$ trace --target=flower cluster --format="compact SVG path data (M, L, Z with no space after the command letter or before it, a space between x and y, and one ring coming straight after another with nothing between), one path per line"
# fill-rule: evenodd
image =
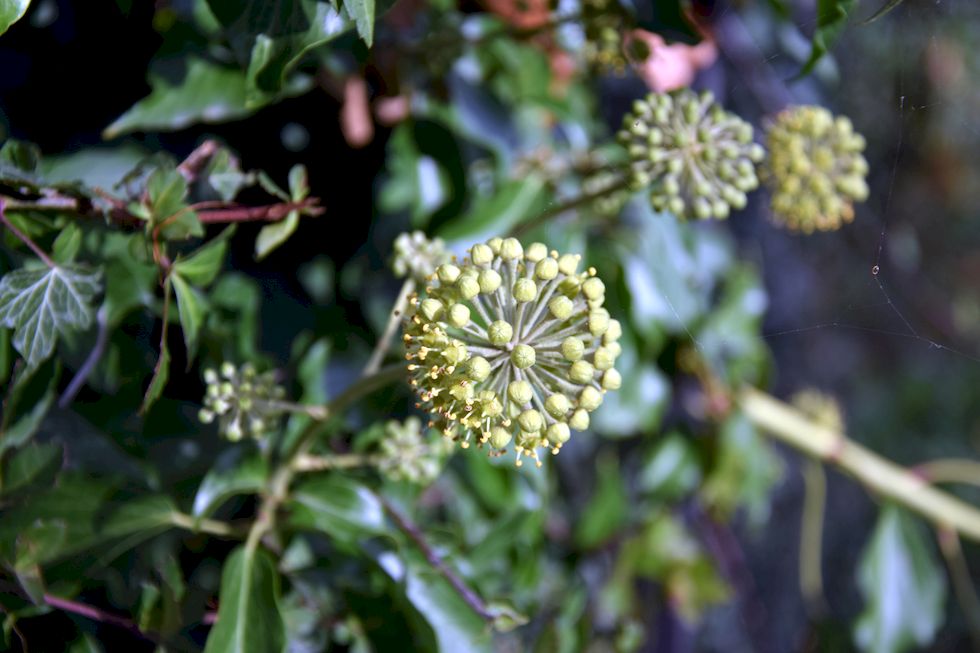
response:
M396 276L401 277L409 276L419 283L423 283L426 278L431 275L438 266L449 259L449 255L442 240L438 238L428 239L422 231L415 231L410 234L402 233L394 241L394 256L392 262L392 268Z
M634 22L618 0L581 0L581 18L584 30L585 41L584 52L586 60L591 66L601 71L610 71L620 75L624 73L629 62L625 52L623 35L629 31ZM640 60L646 56L638 56Z
M377 465L380 472L394 481L405 481L421 485L428 485L438 476L444 459L452 449L452 443L442 438L435 441L428 440L423 433L421 421L418 417L412 416L401 422L392 419L386 423L384 429L384 436L381 441Z
M746 193L758 187L756 164L764 158L764 149L753 141L753 130L750 124L716 104L710 91L699 94L685 89L671 94L652 94L634 103L632 112L626 115L618 139L626 148L631 159L630 170L634 189L651 187L650 198L653 209L660 211L666 210L681 218L726 218L732 209L742 209L746 203Z
M767 131L768 160L763 169L763 176L772 193L771 207L775 218L793 230L811 233L815 230L835 230L854 219L853 202L866 200L868 193L865 177L869 167L861 153L865 145L865 138L853 131L852 122L846 117L835 117L826 109L816 106L800 106L781 111Z
M474 440L500 454L513 443L519 466L523 455L533 457L540 466L537 449L544 447L556 453L570 437L570 429L585 430L589 425L589 413L600 407L605 391L619 388L622 379L613 366L620 351L621 325L603 308L605 287L592 268L579 273L580 256L549 251L541 242L525 248L515 239L495 238L472 247L466 260L441 265L421 296L413 297L404 332L411 381L421 400L419 405L431 412L431 425L465 448Z
M844 430L844 417L840 406L834 397L812 388L808 388L795 393L791 399L791 403L799 410L816 423L829 430L840 433Z
M278 418L283 412L280 403L285 393L283 388L277 385L272 372L259 374L250 363L238 368L226 361L221 367L220 374L213 369L204 370L204 378L206 383L205 406L199 412L199 420L206 424L212 423L217 417L220 433L229 440L237 441L245 437L259 439L276 428Z
M624 175L607 169L601 169L590 173L582 179L582 194L596 196L590 205L591 209L598 217L613 217L617 215L633 194L624 184Z

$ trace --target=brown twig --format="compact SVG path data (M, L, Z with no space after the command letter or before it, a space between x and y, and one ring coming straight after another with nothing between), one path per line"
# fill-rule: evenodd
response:
M5 214L5 202L3 198L0 198L0 220L11 233L31 249L48 267L53 269L57 266L52 259L30 238L11 223Z
M416 546L422 553L430 565L443 576L462 599L476 614L489 623L494 623L495 616L481 598L449 567L438 553L429 545L419 527L402 514L388 501L384 497L379 497L382 507L395 524Z
M140 630L134 622L130 619L90 605L44 593L43 598L45 603L51 607L67 612L75 614L103 623L115 626L125 630L137 638L147 641L156 642L154 637Z
M189 182L194 180L205 166L218 150L220 146L218 142L214 140L208 139L203 142L188 155L183 162L177 166L178 172Z
M298 210L309 216L319 216L325 211L324 207L319 206L319 198L311 197L298 202L288 202L256 207L243 207L237 206L228 208L198 211L198 219L205 224L223 224L256 221L268 221L272 222L284 219L291 211Z

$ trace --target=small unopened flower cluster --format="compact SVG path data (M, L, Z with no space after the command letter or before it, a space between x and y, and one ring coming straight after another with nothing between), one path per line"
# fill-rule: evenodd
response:
M826 109L816 106L797 106L781 112L769 127L767 135L769 158L763 169L763 176L772 193L771 207L775 218L791 229L808 233L818 230L835 230L854 219L853 203L865 200L869 194L865 179L869 166L861 153L865 146L865 138L854 132L851 121L845 117L835 117Z
M519 466L523 455L533 457L539 465L538 449L544 447L556 453L570 437L570 429L585 430L589 425L589 413L600 407L605 391L619 388L622 379L613 366L620 350L621 325L603 308L605 287L592 268L579 273L580 256L555 252L538 242L524 249L516 239L495 238L472 247L466 259L440 266L421 295L413 298L404 333L411 382L432 418L430 425L465 448L473 441L491 446L492 454L501 454L513 443Z
M651 187L650 198L654 210L671 212L679 218L726 218L732 209L742 209L747 202L746 193L758 187L756 164L764 158L764 149L753 141L753 126L733 114L725 111L716 103L710 91L699 94L685 89L669 94L652 94L634 103L632 112L626 115L618 139L626 147L631 160L630 168L634 189Z
M253 365L247 363L239 368L228 362L221 365L220 374L213 369L205 369L204 376L207 387L204 402L206 406L199 411L199 420L208 425L217 419L220 433L229 440L237 441L245 437L259 439L276 428L278 418L283 412L279 405L285 393L283 388L276 384L272 372L258 374Z
M792 404L816 423L825 428L837 433L842 433L844 426L844 420L840 405L834 397L812 388L808 388L797 392L791 399Z
M449 255L442 240L438 238L430 239L421 231L415 231L410 234L402 233L395 240L393 246L395 254L392 263L392 268L396 276L401 277L409 276L421 284L439 265L449 260Z
M582 179L582 192L586 195L597 195L591 203L591 210L600 217L613 217L617 215L629 199L633 193L623 184L625 178L623 174L609 170L596 170Z
M594 68L600 71L608 71L620 75L624 73L629 62L625 52L623 36L634 26L632 18L623 7L618 0L581 0L581 17L585 38L584 54L587 62Z
M421 485L428 485L438 476L447 455L452 451L453 445L450 441L440 438L432 441L423 434L421 419L412 415L403 422L391 420L386 423L384 437L381 442L377 465L379 471L389 478L396 481L406 481Z

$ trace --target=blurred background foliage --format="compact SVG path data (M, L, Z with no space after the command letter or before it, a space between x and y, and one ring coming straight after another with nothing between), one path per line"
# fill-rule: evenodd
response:
M844 475L827 471L825 528L817 530L815 586L812 530L801 535L801 515L823 477L796 454L772 445L715 391L751 383L784 397L812 386L838 400L849 435L904 465L951 457L976 458L980 447L980 229L974 212L980 200L980 61L974 53L980 9L972 0L902 4L865 26L879 5L843 0L583 2L432 0L77 2L0 2L0 25L23 15L0 39L0 180L9 218L62 264L75 260L101 266L104 294L89 328L62 334L56 356L27 376L6 328L0 330L0 380L4 384L0 537L5 644L13 650L206 650L631 651L968 651L978 628L968 570L980 568L975 544L952 545L898 507L878 503ZM621 391L608 394L591 425L537 471L471 450L455 451L433 482L413 483L367 466L312 475L295 483L279 531L258 550L235 548L241 533L210 534L200 519L238 526L255 518L273 444L228 443L196 419L206 387L201 370L229 361L275 371L293 401L321 405L354 383L384 327L400 284L389 269L395 236L411 229L443 238L458 255L477 240L512 232L584 256L606 282L606 307L624 324ZM801 237L773 225L764 192L726 221L687 223L653 212L642 193L624 203L577 202L622 155L612 138L634 98L688 85L711 90L724 106L759 127L787 104L814 103L848 116L867 140L871 196L842 231ZM407 386L395 383L331 422L319 454L376 455L388 421L414 414ZM582 14L595 6L616 35L631 34L609 60ZM19 268L31 253L5 228L0 235L0 274ZM71 211L15 207L10 198L58 196L75 202ZM227 228L222 209L231 202L266 212ZM284 442L295 441L311 417L293 414L284 427ZM100 353L81 387L72 383L94 350ZM645 60L621 54L640 41L651 51ZM138 216L147 229L119 228L122 214ZM230 629L240 622L249 636L243 647Z

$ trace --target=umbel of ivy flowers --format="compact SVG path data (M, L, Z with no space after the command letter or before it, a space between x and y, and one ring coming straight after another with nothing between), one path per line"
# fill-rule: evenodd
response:
M818 230L835 230L854 219L853 203L867 199L868 189L865 179L869 166L862 154L866 140L854 131L851 121L846 117L835 117L827 110L818 106L798 106L783 110L767 129L768 160L763 168L763 177L772 194L771 206L774 218L791 229L808 233Z
M668 94L653 94L634 102L632 111L624 117L618 140L626 147L631 160L630 171L632 186L637 189L650 187L650 200L654 210L671 212L679 218L726 218L732 209L743 209L747 201L746 193L758 187L756 166L764 157L764 149L753 141L753 130L750 124L716 104L710 92L696 93L687 89Z
M252 365L247 363L239 368L228 362L224 362L219 372L212 369L205 370L204 377L207 387L204 400L205 406L199 412L199 419L208 425L217 419L220 434L233 442L246 437L260 439L277 427L279 418L283 412L281 403L286 391L276 383L272 372L259 374Z
M605 391L619 389L622 377L613 367L620 350L621 325L603 308L604 286L592 268L579 272L580 256L549 251L545 245L537 242L524 249L516 239L495 239L473 246L464 260L440 265L422 294L414 296L403 330L411 382L420 397L419 405L431 412L431 425L465 448L472 442L490 447L491 456L503 453L512 443L520 466L522 456L530 456L540 465L538 449L547 448L555 454L570 437L571 429L582 431L589 426L589 414L601 405Z

